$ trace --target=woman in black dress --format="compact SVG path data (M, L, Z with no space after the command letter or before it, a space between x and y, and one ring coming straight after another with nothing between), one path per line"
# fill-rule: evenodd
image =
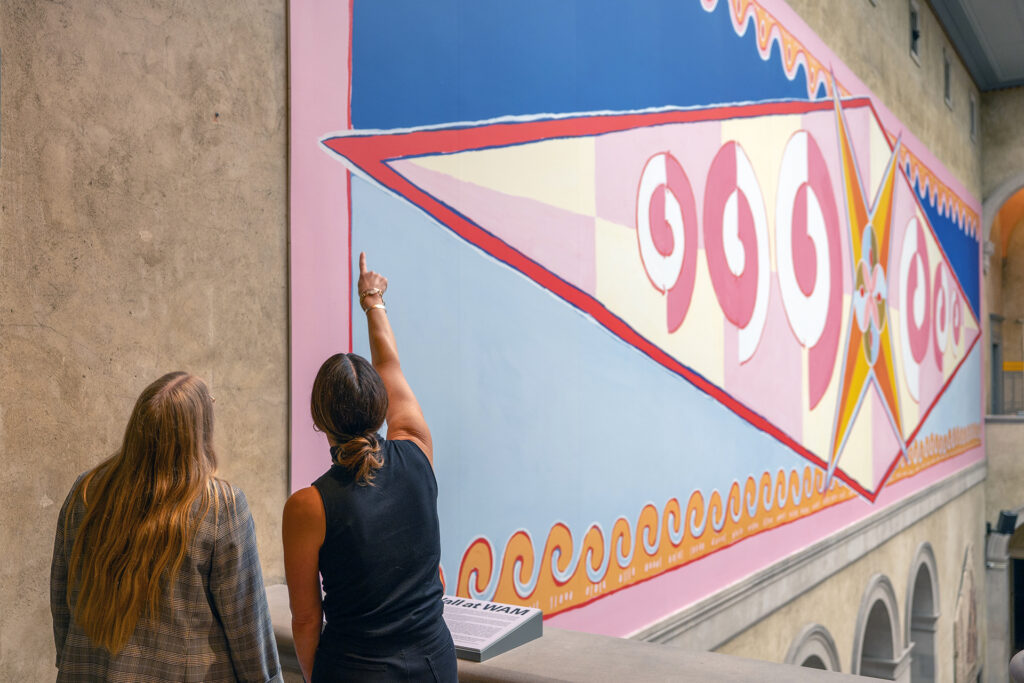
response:
M439 574L440 547L431 436L418 403L401 370L396 346L383 301L387 279L366 268L365 254L360 254L359 296L368 320L372 365L357 354L336 354L323 363L314 383L310 405L315 426L327 436L333 465L311 486L295 492L286 503L283 522L284 552L295 648L305 678L314 682L344 680L457 680L454 645L442 617L442 587ZM377 433L386 418L388 427L386 440Z

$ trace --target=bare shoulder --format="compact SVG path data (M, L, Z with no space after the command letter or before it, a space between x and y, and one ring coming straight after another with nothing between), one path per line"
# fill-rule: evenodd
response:
M286 524L291 520L297 522L305 522L319 520L323 520L325 516L322 499L318 490L313 485L294 492L287 500L284 509L284 516Z

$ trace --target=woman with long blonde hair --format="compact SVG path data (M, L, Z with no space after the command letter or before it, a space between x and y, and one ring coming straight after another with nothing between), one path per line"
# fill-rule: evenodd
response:
M253 521L243 493L217 477L213 438L213 399L201 378L175 371L150 384L139 397L127 425L122 446L113 456L78 478L65 501L58 520L51 572L51 604L59 681L193 681L197 682L280 681L280 668L258 559Z

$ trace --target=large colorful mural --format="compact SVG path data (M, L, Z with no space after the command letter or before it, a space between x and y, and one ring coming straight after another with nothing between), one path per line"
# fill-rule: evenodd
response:
M541 607L551 624L623 636L632 633L982 459L978 204L781 0L522 3L354 1L349 4L292 3L292 293L293 403L292 487L306 486L328 462L304 408L316 366L338 347L366 353L365 322L351 291L351 263L361 250L390 280L388 306L406 370L434 433L446 589L459 595Z

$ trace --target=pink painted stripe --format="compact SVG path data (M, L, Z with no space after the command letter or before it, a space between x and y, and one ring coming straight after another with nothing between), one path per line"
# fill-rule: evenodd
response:
M290 418L291 443L290 490L308 486L328 464L325 437L313 431L307 405L316 369L327 356L350 348L350 275L347 174L342 164L325 152L318 140L326 133L349 126L349 62L350 2L321 1L317 2L291 2L289 11L290 43L291 138L290 197L290 333L291 337Z

